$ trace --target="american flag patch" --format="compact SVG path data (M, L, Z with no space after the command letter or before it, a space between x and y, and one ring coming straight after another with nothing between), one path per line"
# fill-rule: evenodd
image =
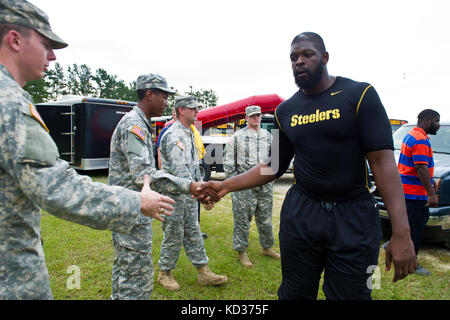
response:
M143 140L145 140L146 136L146 135L145 131L141 129L136 125L135 125L131 131L133 133Z
M42 125L47 132L49 132L49 130L45 124L43 120L38 112L36 108L33 104L30 104L30 112L33 117Z

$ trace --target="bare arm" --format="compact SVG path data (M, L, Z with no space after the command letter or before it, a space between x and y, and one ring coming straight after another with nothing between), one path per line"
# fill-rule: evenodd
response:
M395 163L394 155L392 150L381 150L370 152L366 155L373 173L377 187L386 206L391 221L392 229L392 235L390 243L386 251L386 270L390 270L392 261L394 264L395 272L393 282L405 278L409 273L413 273L417 267L417 263L413 244L410 237L410 232L409 223L407 217L404 195L399 173Z
M428 201L427 205L431 207L437 207L438 205L438 200L433 187L431 183L431 179L429 171L427 165L423 164L415 164L418 176L421 182L425 188L427 192L428 197Z
M275 180L276 177L271 168L267 165L263 163L260 163L248 171L244 173L227 179L221 182L219 181L211 181L204 183L202 188L209 187L215 190L221 198L227 194L227 193L251 188L264 185Z

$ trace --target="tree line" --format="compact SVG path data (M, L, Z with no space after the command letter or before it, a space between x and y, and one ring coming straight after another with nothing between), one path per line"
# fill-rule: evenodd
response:
M55 63L53 68L48 69L45 73L44 77L35 81L28 82L24 88L32 97L35 103L39 103L58 100L65 95L75 95L111 99L117 99L129 101L137 101L137 96L135 88L136 82L127 83L123 80L119 79L117 75L108 73L105 69L99 68L93 72L91 68L85 64L78 65L74 64L65 68L58 63ZM188 92L180 93L179 90L172 88L179 94L187 94L195 96L199 102L203 104L203 109L216 106L218 98L215 92L210 89L202 89ZM169 96L169 106L173 106L175 96ZM171 111L169 107L163 115L170 115Z

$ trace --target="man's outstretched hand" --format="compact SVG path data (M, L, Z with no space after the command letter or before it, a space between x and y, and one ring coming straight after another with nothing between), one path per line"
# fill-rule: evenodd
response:
M247 189L264 185L275 180L276 176L268 165L264 163L259 163L247 172L234 176L228 178L222 181L210 181L201 183L201 185L196 187L194 194L198 193L203 196L209 197L211 201L217 202L228 193L231 192Z
M221 181L210 181L206 182L203 182L197 189L197 191L201 194L205 194L206 190L210 190L214 191L217 196L219 200L226 195L228 192L225 187L223 182Z
M172 199L162 195L156 192L151 190L150 185L150 178L148 175L144 175L143 183L143 187L141 191L141 212L145 215L156 219L162 222L164 221L160 214L171 215L174 209L171 205L176 202Z
M198 200L204 204L208 205L219 201L221 197L220 197L214 189L208 187L204 187L207 182L191 182L190 188L190 192L193 196L197 197Z

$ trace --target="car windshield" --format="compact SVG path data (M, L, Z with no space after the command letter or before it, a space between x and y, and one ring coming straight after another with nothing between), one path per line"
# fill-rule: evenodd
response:
M433 152L442 153L446 153L450 154L450 125L441 125L441 126L436 135L429 135L430 139L431 147L432 145ZM401 150L403 140L406 135L414 126L406 125L408 126L403 126L399 129L393 134L394 146L395 150Z

